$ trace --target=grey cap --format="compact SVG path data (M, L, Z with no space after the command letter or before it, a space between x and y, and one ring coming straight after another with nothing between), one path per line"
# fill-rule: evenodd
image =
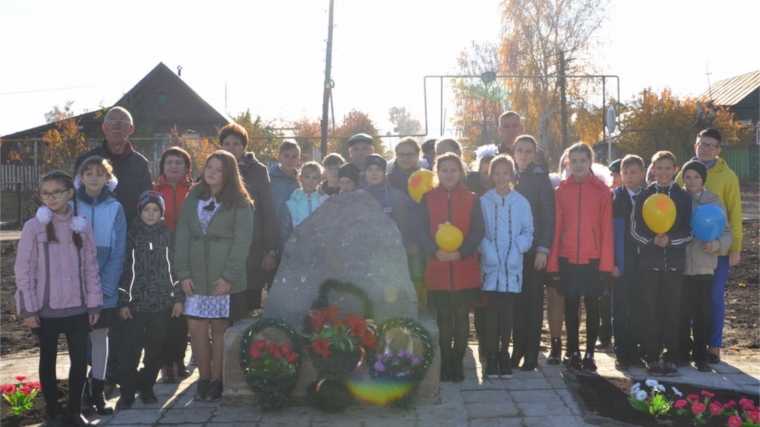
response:
M360 133L351 137L348 141L348 146L350 147L355 144L361 142L370 143L368 144L373 144L373 138L369 135L365 133Z

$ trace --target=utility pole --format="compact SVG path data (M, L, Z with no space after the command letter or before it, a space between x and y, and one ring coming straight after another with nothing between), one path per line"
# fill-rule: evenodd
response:
M330 0L329 7L329 15L328 34L326 50L326 62L324 88L322 109L321 132L321 152L323 157L327 155L327 144L328 128L329 108L332 88L331 71L333 24L333 20L334 0Z
M568 148L568 140L567 117L566 94L565 62L564 52L560 50L559 55L559 80L561 99L561 112L562 134L562 149Z

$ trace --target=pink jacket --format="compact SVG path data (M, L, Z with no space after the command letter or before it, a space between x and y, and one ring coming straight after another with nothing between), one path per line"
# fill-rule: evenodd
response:
M102 294L92 228L88 222L81 234L83 245L82 249L77 249L73 241L71 227L72 209L65 215L52 214L52 220L58 242L48 242L46 226L36 218L29 219L24 225L18 247L15 269L17 289L15 296L18 314L24 318L34 316L49 318L61 318L85 313L92 314L100 313L102 302Z

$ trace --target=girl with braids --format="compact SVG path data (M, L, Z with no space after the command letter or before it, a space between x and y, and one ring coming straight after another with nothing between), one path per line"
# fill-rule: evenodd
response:
M15 296L18 314L39 338L40 346L39 377L49 419L48 426L92 426L81 414L81 400L86 378L87 362L87 338L90 326L97 323L102 306L102 294L92 228L83 217L78 216L73 179L63 171L53 171L41 179L38 193L44 204L37 212L36 216L25 223L20 238L15 266L17 289ZM66 413L58 404L56 369L57 345L60 333L66 336L69 352L70 365L68 382L70 389Z

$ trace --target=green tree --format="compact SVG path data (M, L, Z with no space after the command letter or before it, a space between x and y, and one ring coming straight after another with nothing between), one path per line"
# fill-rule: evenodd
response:
M58 169L72 173L76 173L75 166L77 157L89 149L85 137L79 130L79 120L75 118L72 107L73 101L68 101L63 108L56 106L45 115L46 121L54 124L54 128L50 129L42 138L43 143L38 147L40 163L49 165L52 169Z
M248 134L249 141L246 150L254 152L259 160L265 162L271 160L276 160L278 156L277 150L279 143L283 136L271 123L265 122L258 114L254 120L249 108L245 113L241 113L232 117L234 122L244 127Z

